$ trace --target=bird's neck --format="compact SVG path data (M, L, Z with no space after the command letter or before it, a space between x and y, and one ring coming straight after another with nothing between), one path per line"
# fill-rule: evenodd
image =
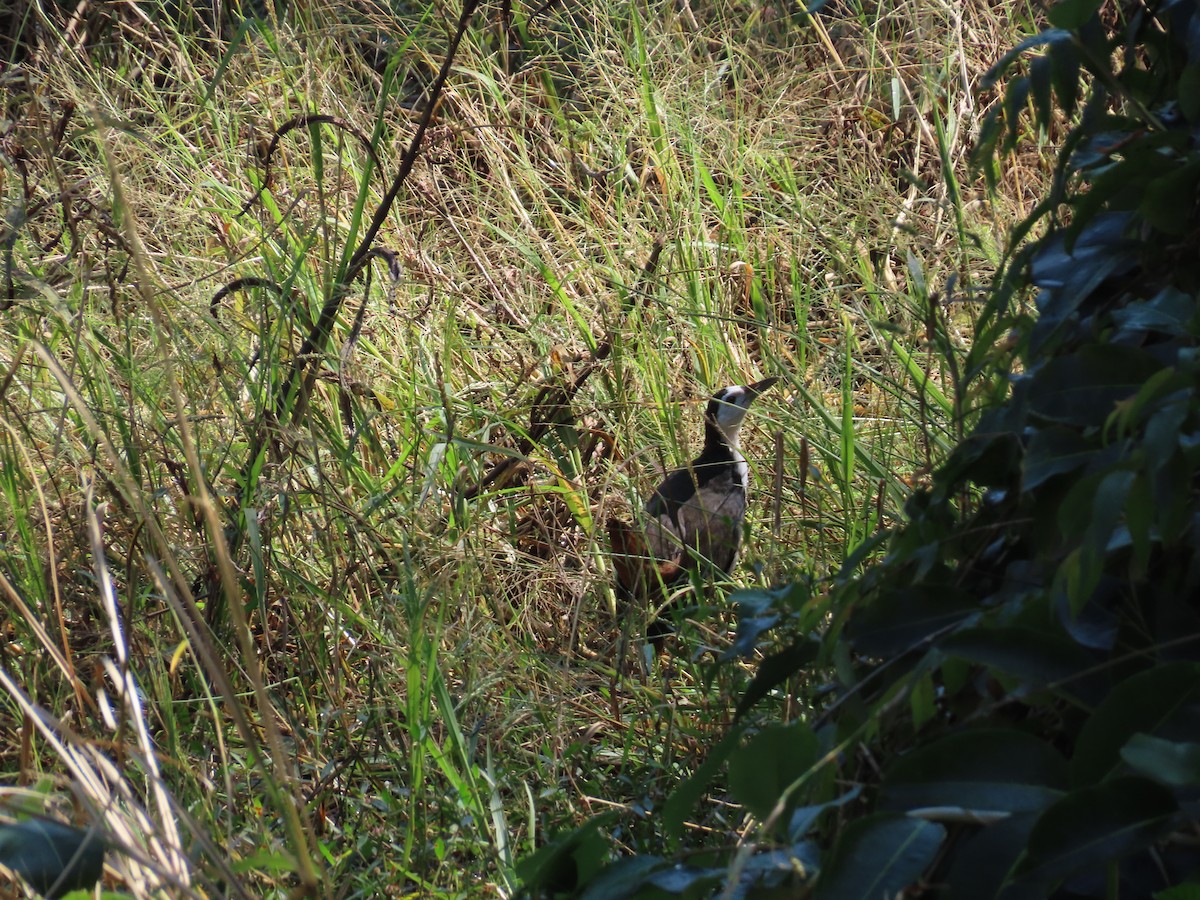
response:
M741 460L738 441L739 435L737 430L728 433L719 428L716 424L710 421L705 421L705 438L701 456L696 460L696 464L716 464L724 462L736 462Z

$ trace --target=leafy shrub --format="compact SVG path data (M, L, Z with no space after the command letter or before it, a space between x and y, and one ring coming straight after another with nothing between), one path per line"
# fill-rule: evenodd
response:
M744 636L782 622L800 637L764 660L738 711L740 723L661 813L669 842L706 791L728 791L760 824L737 848L660 857L628 857L603 867L602 820L527 859L523 872L530 890L572 891L585 885L590 896L708 895L724 885L733 896L812 892L820 898L936 895L973 898L1148 896L1200 878L1195 836L1200 782L1200 347L1200 214L1200 3L1172 0L1101 9L1100 0L1062 0L1048 14L1052 27L1014 49L991 73L1009 83L981 133L978 160L993 175L1028 123L1045 132L1075 118L1063 144L1056 187L1014 235L1008 262L982 315L963 388L977 397L1002 396L980 413L973 431L907 505L905 525L870 542L818 598L804 585L743 595ZM826 689L807 688L811 716L779 723L773 697L815 669L837 673ZM857 564L882 547L883 559L863 568ZM1036 310L1021 303L1032 287Z

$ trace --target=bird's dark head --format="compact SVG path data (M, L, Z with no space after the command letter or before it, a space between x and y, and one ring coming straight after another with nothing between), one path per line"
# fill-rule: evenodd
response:
M729 443L736 446L740 428L751 404L757 397L780 380L776 377L771 377L749 385L736 385L723 388L713 395L708 404L705 415L706 422L717 428Z

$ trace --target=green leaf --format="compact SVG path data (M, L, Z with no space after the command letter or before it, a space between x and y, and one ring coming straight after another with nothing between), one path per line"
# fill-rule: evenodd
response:
M616 819L616 813L609 812L597 816L570 832L557 837L516 864L516 875L530 894L568 892L588 883L601 868L609 852L608 842L600 831L608 828Z
M1052 76L1055 92L1064 114L1068 117L1073 115L1078 101L1080 64L1078 50L1071 40L1062 40L1049 44L1046 53L1052 64Z
M671 864L656 856L633 856L620 859L604 868L598 875L587 882L587 886L581 895L582 900L626 900L636 895L640 888L644 886L655 873L669 868Z
M1151 530L1155 515L1151 487L1144 475L1139 474L1131 486L1126 503L1125 522L1129 532L1133 550L1134 564L1132 574L1134 578L1143 578L1151 559Z
M1200 743L1172 741L1141 733L1132 736L1121 750L1121 758L1138 773L1164 784L1176 787L1200 785Z
M1146 425L1143 442L1146 458L1145 463L1147 470L1156 471L1164 467L1179 445L1180 433L1190 411L1194 399L1190 391L1182 391L1176 396L1161 403L1160 407L1150 418Z
M742 870L743 880L739 886L748 886L746 897L764 897L777 896L770 890L782 885L793 886L813 878L819 869L820 851L815 842L803 841L784 848L755 853L746 860ZM711 892L696 896L696 900L717 896ZM657 885L665 887L661 877L654 880ZM754 889L759 885L764 889L761 894ZM790 892L784 896L794 896ZM748 879L752 884L746 885Z
M1018 126L1020 114L1027 104L1030 91L1030 82L1028 77L1015 78L1009 85L1004 99L1005 117L1008 128L1006 137L1001 148L1007 153L1015 149L1020 130Z
M720 868L701 868L677 863L652 873L646 878L644 884L652 891L645 896L662 897L662 892L689 900L699 900L713 896L716 888L727 878L727 870ZM630 895L615 894L613 898L623 898Z
M1080 231L1073 243L1068 240L1069 234L1061 232L1048 238L1039 246L1030 263L1029 280L1033 285L1043 289L1038 298L1038 304L1042 319L1054 323L1066 321L1106 278L1127 271L1136 264L1132 241L1127 236L1132 216L1124 211L1077 219ZM1085 197L1094 196L1094 188Z
M1164 367L1152 355L1140 349L1103 345L1088 347L1073 355L1054 358L1039 371L1030 387L1029 402L1033 412L1048 420L1076 426L1102 426L1116 408L1118 403L1136 395L1146 380Z
M1114 687L1081 729L1071 767L1072 782L1076 785L1086 785L1098 782L1111 774L1121 761L1121 751L1133 735L1140 732L1153 735L1182 710L1200 697L1200 667L1190 663L1178 662L1160 666L1129 677Z
M823 812L829 809L842 807L858 798L862 791L862 785L856 785L852 789L833 800L796 809L792 814L788 827L788 833L791 840L798 841L808 833Z
M1170 335L1184 335L1189 332L1191 321L1195 318L1196 307L1194 298L1174 286L1165 287L1152 298L1132 303L1113 311L1113 318L1125 332L1142 331L1160 331Z
M1180 108L1186 118L1192 123L1196 123L1200 118L1200 63L1192 62L1181 73L1178 84L1177 95Z
M1017 812L1043 809L1061 797L1068 784L1067 761L1049 745L1037 737L1014 729L980 728L949 736L901 756L888 770L881 785L880 808L889 811L907 811L928 807L950 807L982 812Z
M1053 80L1053 63L1049 55L1044 55L1033 60L1030 64L1030 72L1029 79L1034 108L1039 131L1045 133L1054 119L1051 99Z
M1124 777L1073 792L1043 813L1031 830L1027 855L1016 870L1019 880L1025 883L1047 884L1077 872L1094 872L1135 851L1149 846L1170 831L1178 807L1171 792L1155 782L1143 778Z
M816 735L808 725L801 721L788 725L776 725L765 728L731 756L729 770L730 791L737 800L742 803L760 820L766 820L792 785L813 767L817 759L818 743Z
M997 84L1011 66L1013 62L1028 50L1047 45L1053 46L1058 43L1070 41L1071 37L1070 32L1060 29L1049 29L1026 38L1004 54L1001 58L983 77L980 81L980 90L989 90Z
M910 697L910 705L913 731L919 731L925 723L932 719L937 714L936 701L936 691L933 683L931 671L924 671L917 676L912 686Z
M31 819L19 823L0 825L0 864L13 871L40 893L50 898L58 898L73 890L90 890L101 877L106 849L99 831L79 828L47 819Z
M1153 896L1155 900L1200 900L1200 884L1190 883L1192 884L1180 884L1162 891L1156 892Z
M1194 208L1197 188L1200 184L1200 159L1179 166L1171 173L1151 180L1143 194L1139 210L1145 219L1157 228L1169 235L1177 236L1185 233L1194 226Z
M729 598L737 604L737 632L732 644L720 655L723 662L754 654L761 636L791 611L801 609L811 596L811 588L807 582L799 580L780 588L769 590L757 588L738 591Z
M856 820L846 827L835 844L828 862L818 878L815 900L874 900L897 895L913 884L923 873L935 856L945 836L945 829L940 825L923 820L885 814L879 814Z
M971 161L973 166L983 169L990 188L994 189L996 182L997 168L995 164L995 153L997 144L1001 135L1001 107L993 106L984 116L980 126L978 139L971 155Z
M1126 437L1131 436L1145 417L1154 415L1157 408L1168 402L1170 394L1187 396L1187 383L1175 369L1162 369L1149 377L1135 396L1129 400L1120 404L1116 412L1106 424L1105 433L1107 439L1114 429L1118 437Z
M1047 17L1051 24L1058 28L1072 30L1080 28L1084 23L1096 13L1103 0L1060 0L1047 12Z
M1079 577L1069 587L1067 594L1070 603L1072 615L1077 615L1094 593L1104 569L1105 554L1124 511L1126 497L1135 477L1133 471L1117 470L1106 474L1095 489L1087 531L1081 549Z
M948 900L974 900L997 897L1016 862L1025 851L1029 835L1037 818L1037 813L1020 813L986 826L973 835L966 838L954 856L947 878L949 890ZM1010 886L1002 895L1005 900L1044 900L1044 892L1028 889L1022 892Z
M774 688L813 663L821 649L820 640L806 636L799 639L789 647L766 658L760 663L754 678L746 690L736 709L735 715L738 719Z
M1036 430L1030 441L1023 462L1022 490L1027 491L1037 487L1050 478L1076 469L1087 464L1096 455L1096 448L1081 436L1076 429L1056 426L1049 426Z
M1073 642L1052 631L1015 626L1007 627L979 627L953 634L939 645L944 654L983 664L1021 680L1024 691L1035 690L1060 682L1066 682L1063 689L1074 695L1087 695L1091 685L1076 680L1074 676L1095 666L1095 658Z
M916 585L880 593L871 605L859 611L848 624L847 633L855 650L866 655L884 657L915 648L932 635L946 630L979 615L978 603L974 597L947 585Z

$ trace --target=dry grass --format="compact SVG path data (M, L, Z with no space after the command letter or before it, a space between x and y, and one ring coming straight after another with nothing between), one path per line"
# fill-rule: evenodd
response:
M896 517L903 499L959 432L946 349L970 342L971 292L986 286L1009 226L1026 212L1046 170L1037 148L1017 160L994 198L964 164L982 104L973 83L1030 20L980 4L903 3L864 13L843 2L808 24L768 3L552 8L526 27L525 47L505 53L493 10L469 32L421 156L378 240L395 253L398 281L381 260L349 291L305 413L277 421L270 414L303 337L334 290L362 226L360 184L368 219L413 134L415 93L439 64L453 14L435 9L403 31L377 10L332 11L208 42L118 9L63 51L48 23L42 50L3 77L2 178L13 294L0 338L5 590L25 603L5 626L4 671L99 759L130 738L112 730L92 699L106 679L98 664L126 645L164 773L128 768L129 783L170 790L192 855L191 883L209 891L230 864L253 896L294 884L300 856L319 859L336 894L512 892L512 862L551 829L612 806L628 811L620 839L635 847L655 839L651 809L721 732L742 673L723 668L709 688L702 651L647 668L636 652L637 622L614 620L602 521L628 512L661 470L686 460L697 445L701 401L719 385L779 372L787 385L755 409L746 431L756 482L752 540L738 579L763 584L831 570L874 529ZM145 841L158 825L96 800L11 700L3 708L5 780L78 797L82 819L122 816ZM238 214L264 180L264 154L278 125L315 112L338 120L290 129L273 152L268 190ZM393 87L361 51L365 37L386 37L397 52ZM104 558L122 609L123 638L100 610ZM725 618L714 612L692 635L690 648L726 641ZM960 298L931 323L926 296L954 277ZM265 720L278 719L286 760L259 758ZM154 879L130 864L113 871L131 894L150 892ZM221 594L220 546L232 547L237 590ZM271 451L248 470L247 449L266 422ZM213 295L239 277L273 282L232 292L212 307ZM713 812L713 840L739 825L736 814ZM102 545L85 538L97 504L104 503ZM213 680L205 652L229 670L231 694ZM249 697L259 666L273 712ZM230 616L227 595L245 603L247 633ZM581 379L569 411L547 401ZM229 704L242 706L252 733L236 730ZM297 809L301 839L282 824L284 808Z

